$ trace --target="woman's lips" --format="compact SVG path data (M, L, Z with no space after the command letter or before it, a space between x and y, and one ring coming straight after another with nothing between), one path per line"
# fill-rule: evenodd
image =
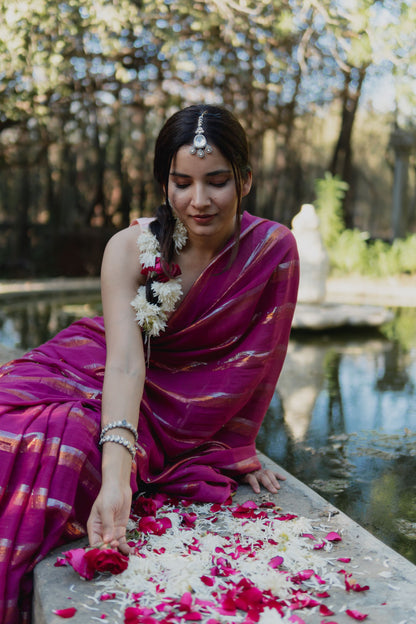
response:
M211 222L214 219L215 215L193 215L192 217L195 222L201 224L207 224Z

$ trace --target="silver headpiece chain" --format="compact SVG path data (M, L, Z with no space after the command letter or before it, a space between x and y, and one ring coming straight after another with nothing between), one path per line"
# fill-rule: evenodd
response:
M199 116L198 120L197 127L193 141L193 143L190 149L190 154L195 154L202 159L206 154L212 153L212 148L207 142L207 140L204 134L203 123L203 118L206 111L205 111Z

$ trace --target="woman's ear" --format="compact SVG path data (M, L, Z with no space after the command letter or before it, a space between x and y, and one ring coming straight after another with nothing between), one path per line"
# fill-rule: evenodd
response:
M242 197L245 197L250 192L252 184L252 173L253 172L249 171L246 178L243 182L242 187Z

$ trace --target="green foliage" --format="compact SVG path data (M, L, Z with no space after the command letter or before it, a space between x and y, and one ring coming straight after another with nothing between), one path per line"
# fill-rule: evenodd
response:
M342 214L342 200L348 187L339 177L326 173L324 178L315 181L315 186L317 198L315 204L320 221L321 234L329 255L332 272L343 274L349 274L353 273L378 277L383 277L408 273L416 273L416 235L411 235L404 239L397 239L391 244L381 240L369 241L368 234L357 229L345 229Z
M317 197L316 204L316 208L321 224L321 232L324 243L328 249L332 248L344 230L345 226L342 214L342 201L349 186L338 177L340 176L333 176L330 172L326 172L324 178L315 180L315 188Z
M383 325L382 330L383 333L389 340L398 342L408 353L416 342L416 333L415 312L413 308L401 308L396 313L394 319L390 322Z

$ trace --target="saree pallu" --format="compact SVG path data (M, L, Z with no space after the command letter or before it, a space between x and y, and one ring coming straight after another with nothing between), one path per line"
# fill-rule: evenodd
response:
M169 320L168 328L161 336L151 339L149 362L140 410L138 451L132 469L131 489L153 488L177 496L203 501L224 502L237 485L238 477L259 467L255 449L255 438L271 399L285 356L296 299L299 269L296 245L290 231L281 225L243 213L238 254L232 262L232 242L208 265ZM102 386L105 358L105 336L102 318L79 320L39 348L0 369L0 623L8 624L30 620L31 570L56 545L84 536L86 521L100 486L100 454L98 448Z

